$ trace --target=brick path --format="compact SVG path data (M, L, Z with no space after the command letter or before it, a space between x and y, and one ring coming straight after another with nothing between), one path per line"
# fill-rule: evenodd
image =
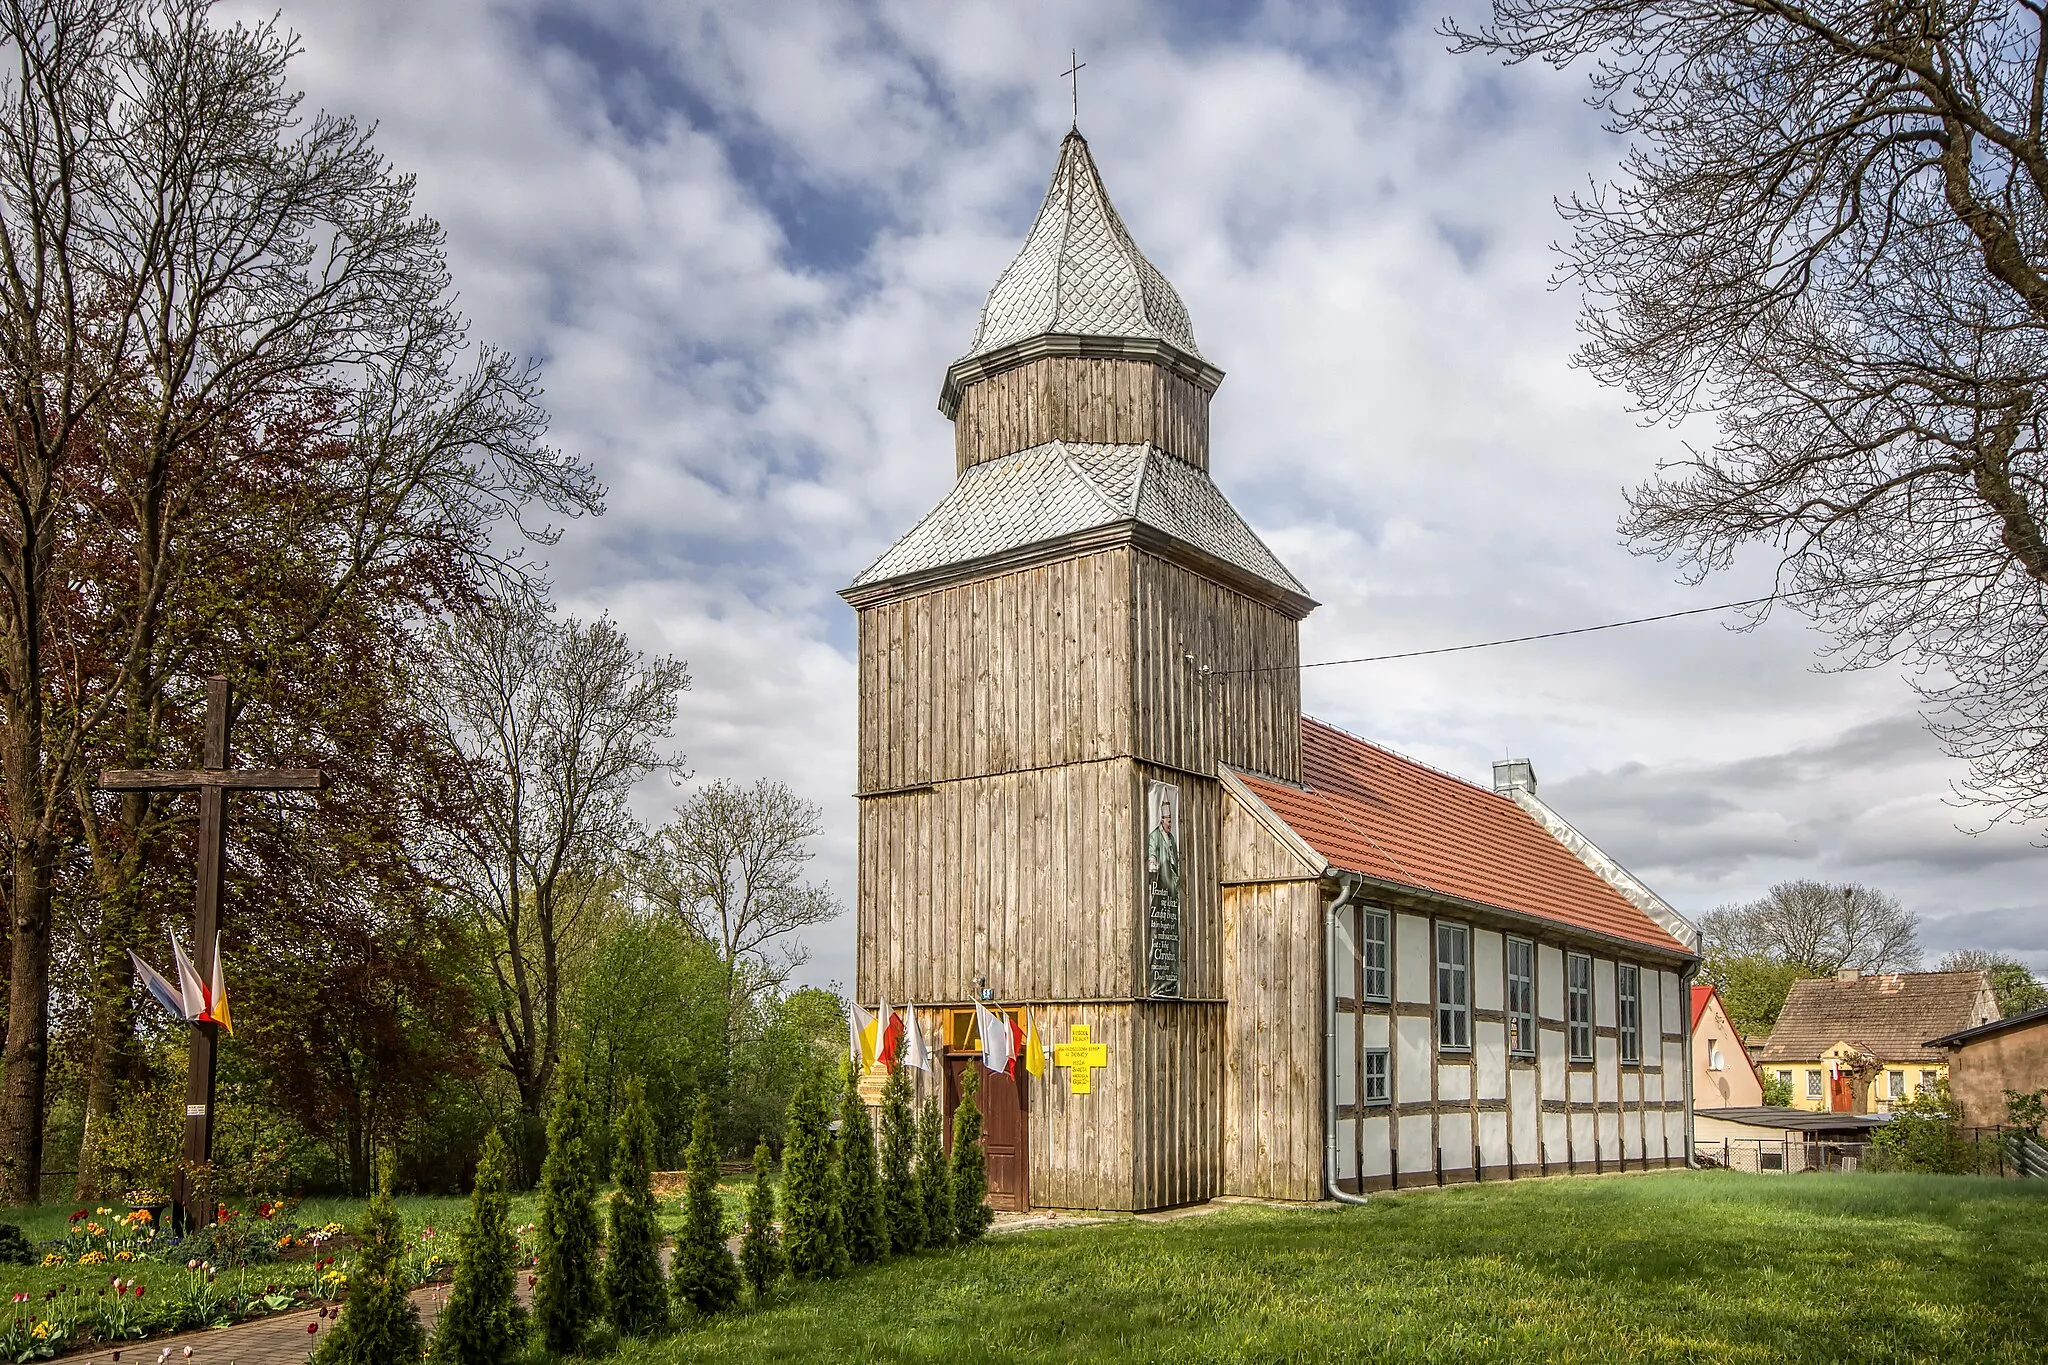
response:
M307 1332L308 1325L319 1322L322 1333L332 1329L333 1319L318 1319L316 1307L308 1306L229 1326L119 1344L120 1365L154 1365L168 1347L171 1365L186 1365L184 1350L190 1347L190 1365L304 1365L320 1334ZM427 1331L432 1330L449 1287L444 1284L427 1286L411 1293ZM112 1365L117 1347L104 1345L92 1351L57 1357L53 1365Z

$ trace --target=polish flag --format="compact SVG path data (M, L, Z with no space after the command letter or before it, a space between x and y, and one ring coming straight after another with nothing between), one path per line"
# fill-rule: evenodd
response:
M913 1005L906 1005L906 1043L903 1061L907 1066L929 1073L932 1069L931 1058L924 1039L923 1028Z
M882 1021L877 1058L886 1067L893 1069L895 1064L896 1048L903 1037L903 1022L891 1008L887 1001L882 1000L879 1015Z
M198 972L173 936L172 941L175 961L181 984L181 995L187 1006L186 1018L191 1022L215 1022L211 1010L211 988Z

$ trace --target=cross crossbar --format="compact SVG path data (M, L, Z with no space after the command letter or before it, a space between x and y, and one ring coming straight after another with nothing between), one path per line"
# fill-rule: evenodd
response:
M198 770L106 770L101 774L98 785L104 791L185 791L215 788L256 791L321 790L326 787L326 774L319 769L263 769L231 770L202 769Z

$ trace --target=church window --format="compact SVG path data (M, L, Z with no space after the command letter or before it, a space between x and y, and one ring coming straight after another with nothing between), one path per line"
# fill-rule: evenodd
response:
M1622 964L1617 967L1619 1043L1621 1061L1628 1063L1640 1062L1640 990L1639 967L1629 964Z
M1469 931L1466 926L1440 923L1437 927L1437 1004L1439 1045L1444 1048L1469 1049Z
M1383 1001L1390 998L1389 981L1390 950L1391 946L1390 917L1386 911L1367 907L1363 912L1361 930L1363 969L1363 994L1365 999Z
M1389 1103L1389 1049L1367 1049L1364 1053L1363 1088L1363 1100L1368 1106Z
M1584 954L1567 954L1567 1014L1569 1053L1572 1060L1591 1060L1593 1055L1592 996L1592 958Z
M1532 940L1509 937L1506 941L1506 993L1510 1051L1515 1054L1530 1055L1536 1051L1536 1034L1534 1009L1535 987L1535 949Z

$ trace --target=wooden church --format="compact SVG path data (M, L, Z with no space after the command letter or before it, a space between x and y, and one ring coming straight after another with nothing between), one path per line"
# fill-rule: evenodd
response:
M1181 298L1132 242L1078 130L1065 138L1046 199L1021 250L990 291L972 347L945 374L939 408L954 423L957 481L941 502L843 591L859 618L858 999L918 1005L943 1056L947 1105L978 1055L973 1006L1029 1013L1057 1051L1045 1075L982 1073L992 1197L999 1207L1162 1208L1233 1194L1308 1200L1392 1186L1683 1163L1690 1129L1684 984L1697 962L1693 927L1540 801L1528 763L1498 764L1491 790L1470 785L1301 715L1297 625L1317 604L1210 480L1209 405L1224 375L1199 349Z

